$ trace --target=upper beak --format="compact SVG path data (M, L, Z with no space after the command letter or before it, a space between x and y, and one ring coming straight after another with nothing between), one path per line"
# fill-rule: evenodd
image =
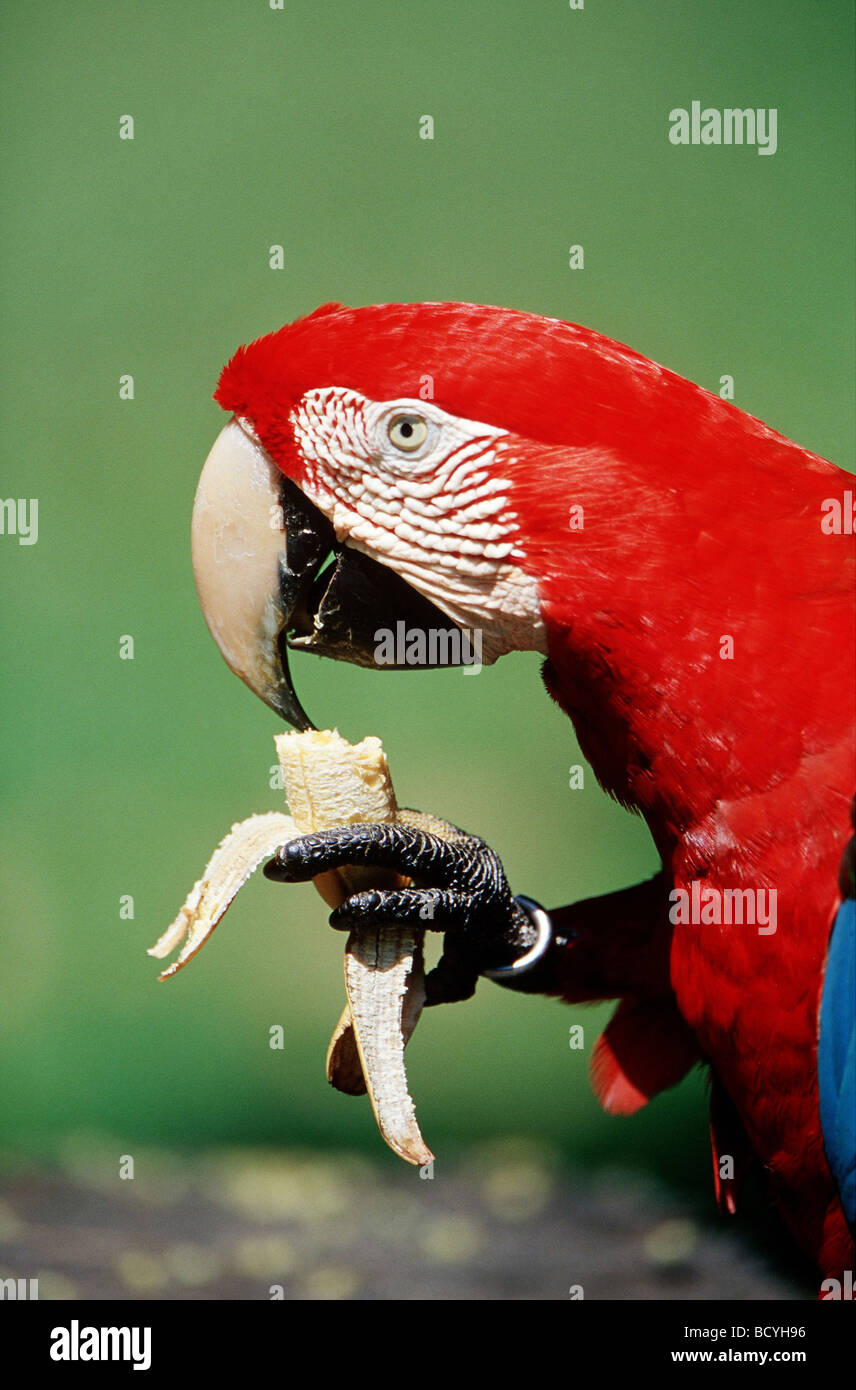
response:
M332 524L276 466L265 451L234 418L222 429L203 467L196 494L192 522L192 559L198 595L206 623L229 667L288 723L302 731L314 727L297 699L289 672L288 649L305 650L366 666L374 666L378 628L395 628L396 622L423 629L450 627L449 619L391 569L350 546L337 541Z
M303 730L313 727L299 702L292 685L285 652L278 641L297 599L297 584L283 584L290 547L283 493L286 478L233 418L221 431L204 465L195 496L191 530L192 562L199 600L206 623L229 667L290 725ZM304 564L316 567L330 547L330 536L299 531L294 540L304 551Z

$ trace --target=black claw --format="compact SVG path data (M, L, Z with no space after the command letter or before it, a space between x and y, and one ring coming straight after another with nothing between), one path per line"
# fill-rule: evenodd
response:
M410 877L442 886L452 886L466 879L478 892L489 893L501 871L498 859L483 843L473 837L447 842L436 836L406 825L373 823L334 829L307 835L289 843L265 867L265 876L283 882L304 882L321 873L348 865L361 865L390 868Z
M375 927L388 923L408 925L425 930L446 931L450 925L465 927L472 907L466 896L451 890L415 889L396 890L368 890L353 894L329 915L329 924L336 930L347 930L362 927Z
M400 822L364 824L311 833L289 843L264 866L265 877L280 882L302 882L346 866L367 866L391 870L412 881L412 887L368 890L353 894L329 915L330 926L342 931L395 924L445 932L444 955L425 981L429 1005L471 997L481 971L513 961L531 945L532 923L511 894L499 858L485 842L437 819L403 811Z
M447 951L425 978L425 1007L432 1007L438 1004L460 1002L473 996L478 982L479 972L472 962L454 959Z

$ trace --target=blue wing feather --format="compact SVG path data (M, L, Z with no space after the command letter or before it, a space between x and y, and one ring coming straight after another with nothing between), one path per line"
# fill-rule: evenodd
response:
M838 1185L841 1202L850 1226L856 1224L856 900L849 898L841 904L832 928L822 992L819 1024L818 1067L821 1124L827 1158Z

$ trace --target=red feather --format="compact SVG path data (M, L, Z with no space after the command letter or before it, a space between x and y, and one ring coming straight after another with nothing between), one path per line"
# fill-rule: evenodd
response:
M630 1115L642 1108L655 1094L677 1083L699 1059L696 1041L677 1011L659 1003L625 999L619 1005L608 1026L595 1045L590 1062L590 1076L594 1093L605 1111L616 1115Z

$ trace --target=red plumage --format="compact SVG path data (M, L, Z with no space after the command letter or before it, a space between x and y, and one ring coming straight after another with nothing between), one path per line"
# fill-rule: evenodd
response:
M377 401L418 396L425 376L433 378L433 399L443 410L505 430L494 467L509 482L524 570L536 580L550 651L544 675L550 692L572 719L583 750L607 790L644 815L663 861L667 884L777 890L778 930L763 936L750 927L677 926L636 956L628 931L608 920L568 952L560 987L567 999L623 996L624 1002L594 1057L594 1079L606 1107L626 1113L681 1076L699 1055L709 1061L727 1098L714 1113L714 1145L738 1145L741 1125L794 1232L827 1273L853 1266L853 1247L823 1150L818 1111L816 1054L819 998L841 851L848 837L848 807L855 785L852 537L821 531L821 504L853 484L848 475L724 401L591 330L506 309L454 304L413 304L350 309L329 305L238 352L222 373L216 398L227 409L249 417L277 463L299 482L302 468L289 424L289 410L306 389L348 386ZM734 1185L716 1181L723 1205L733 1209ZM584 530L567 525L570 505L583 508ZM733 658L721 659L725 638L733 639Z

